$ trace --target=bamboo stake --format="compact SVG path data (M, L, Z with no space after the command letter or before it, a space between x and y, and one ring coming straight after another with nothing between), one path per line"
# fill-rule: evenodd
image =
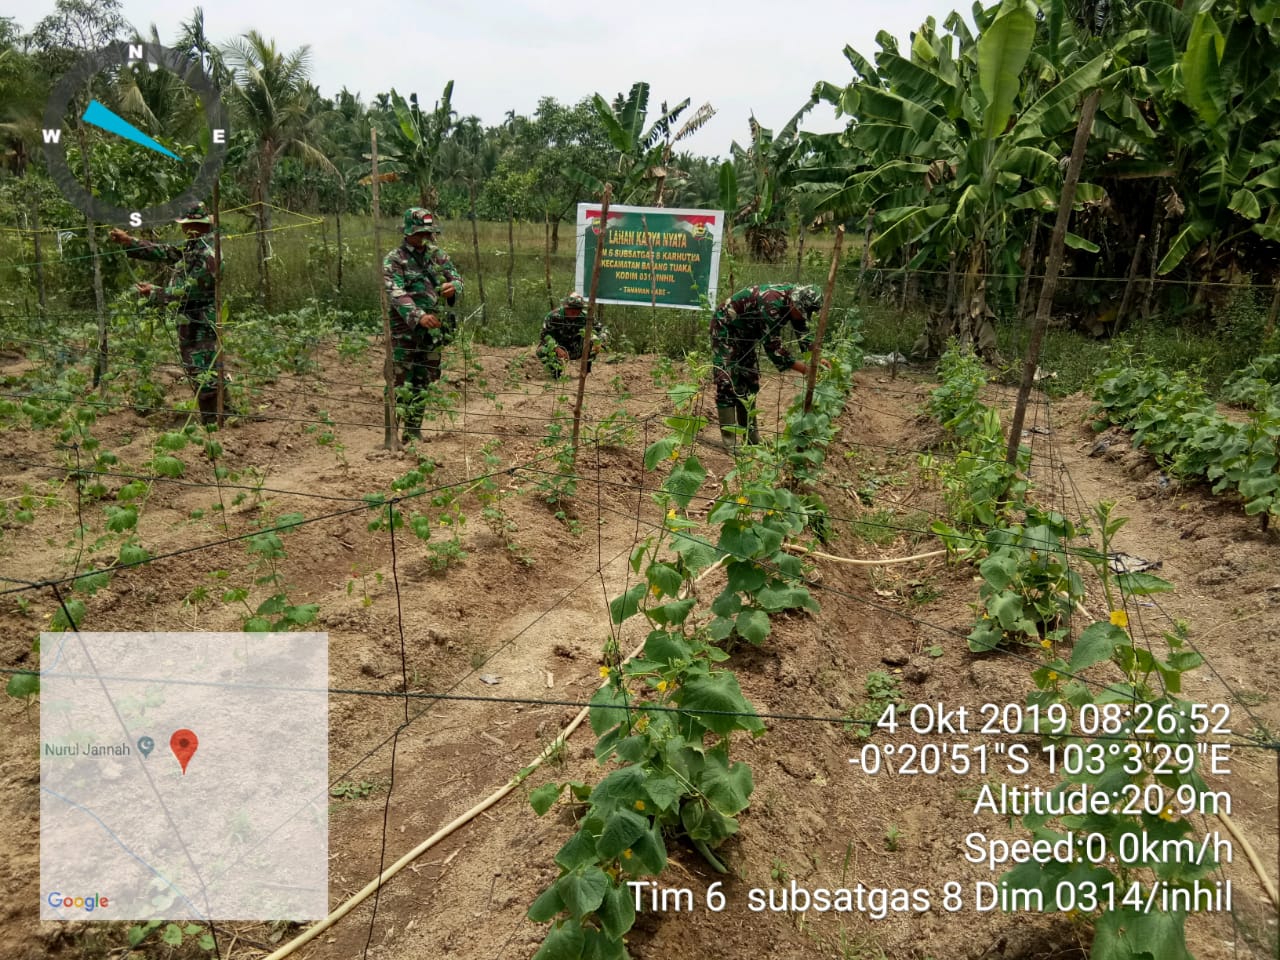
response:
M47 310L45 276L40 235L41 227L38 195L31 206L31 215L34 267L37 289L38 302L41 314Z
M799 226L795 276L794 281L798 285L801 281L803 256L806 234L806 226L802 218Z
M1011 466L1016 464L1027 403L1037 367L1042 343L1047 326L1057 279L1061 268L1066 232L1091 130L1102 92L1097 88L1084 102L1062 190L1054 229L1050 240L1044 277L1025 359L1023 373L1009 434L1006 461Z
M371 186L373 221L373 242L377 283L383 320L385 344L384 371L384 448L394 451L400 450L395 400L394 347L391 328L388 297L383 278L381 262L376 256L379 250L378 219L380 211L377 139L376 128L371 128Z
M572 444L573 461L576 462L580 431L581 415L592 345L593 331L593 318L595 314L599 277L604 249L607 241L608 225L608 216L612 187L612 183L606 183L601 202L601 231L596 246L588 303L584 321L583 347L581 356L577 394L573 413Z
M514 212L509 210L508 225L508 239L509 243L507 269L506 277L508 306L514 307L514 282L513 277L515 256L514 235Z
M808 413L811 409L813 394L815 389L817 369L820 361L822 344L835 285L835 281L842 243L845 232L842 224L837 229L818 325L811 348L803 412Z

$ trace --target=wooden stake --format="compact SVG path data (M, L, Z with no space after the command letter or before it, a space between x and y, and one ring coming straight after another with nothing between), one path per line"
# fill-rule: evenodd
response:
M871 259L871 239L873 231L875 212L874 207L867 210L864 234L864 240L858 278L858 284L860 300L860 305L865 308L867 301L867 294L865 282L865 276L870 267Z
M1275 290L1271 304L1266 325L1263 334L1263 339L1264 343L1270 339L1275 329L1278 316L1280 316L1280 279L1276 279Z
M473 247L475 259L475 265L479 297L481 301L482 319L487 320L487 303L484 292L479 243L478 238L478 222L476 206L475 181L468 178L467 183L469 193L471 222L473 237ZM466 381L464 377L464 386Z
M551 270L551 229L549 211L544 211L544 262L546 291L548 296L549 310L554 310L556 306L552 283Z
M396 408L394 361L394 345L391 329L389 303L383 277L382 262L377 255L380 250L378 224L380 210L377 139L376 128L371 128L371 184L373 223L373 242L377 284L382 312L385 344L384 371L384 448L396 451L400 450Z
M1122 299L1113 322L1111 333L1113 337L1119 332L1122 324L1127 317L1134 295L1139 262L1145 245L1146 235L1140 233L1135 247Z
M798 285L801 281L803 256L806 234L806 226L802 218L799 227L796 266L794 282Z
M1057 279L1061 268L1066 232L1091 130L1102 92L1099 88L1085 100L1077 130L1061 195L1054 229L1050 239L1045 272L1025 358L1023 374L1011 425L1005 461L1011 466L1016 464L1028 398L1033 385L1042 343L1047 326Z
M215 348L214 372L216 379L216 424L219 430L223 428L225 416L225 397L224 378L222 372L223 361L222 302L223 304L221 227L220 220L220 177L214 181L212 196L212 212L214 236L214 312Z
M830 306L834 291L836 275L845 229L841 224L837 229L835 242L833 247L830 266L817 328L811 348L803 412L808 413L811 407L816 381L817 370L821 355L821 347L825 332Z
M42 316L47 308L46 299L46 287L40 234L41 226L38 195L31 205L31 217L35 275L37 286L38 303Z
M1144 297L1142 316L1145 320L1150 315L1154 293L1156 272L1160 257L1160 244L1163 225L1163 219L1155 224L1149 270L1149 275Z
M599 277L604 249L607 241L608 223L608 215L612 189L612 183L606 183L601 202L601 232L597 241L591 280L587 310L585 316L582 352L580 362L578 389L573 413L572 444L573 459L575 463L579 440L581 416L593 338L593 318L595 314Z
M107 387L105 381L108 359L107 324L105 308L105 297L96 231L96 225L92 219L86 217L87 239L92 265L93 286L98 325L98 343L92 385L99 388L100 396L105 400ZM92 180L89 156L89 149L83 125L79 124L77 129L85 181L85 189L92 194Z
M508 237L509 243L507 269L506 277L508 306L514 307L514 282L513 277L515 256L514 237L514 216L513 211L509 211L508 226Z

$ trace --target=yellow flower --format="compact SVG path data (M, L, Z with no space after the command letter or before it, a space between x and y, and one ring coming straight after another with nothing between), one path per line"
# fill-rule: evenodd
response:
M639 718L635 724L635 730L638 732L642 732L647 729L649 722L649 718L647 715Z
M677 512L675 508L670 508L667 513L667 520L675 520L677 517Z
M643 800L637 800L634 804L634 809L638 811L645 811L645 804Z
M611 673L611 668L607 666L601 666L599 669L599 674L601 678L608 678Z
M1177 816L1172 805L1171 805L1164 808L1159 814L1159 818L1167 822L1172 822L1176 820Z
M736 498L736 502L740 505L748 505L749 501L747 497L741 495Z
M650 592L652 596L656 597L660 597L662 594L662 590L660 586L654 583L650 588Z
M1047 675L1047 679L1052 682L1059 679L1059 674L1055 671L1049 671Z
M1044 649L1048 650L1052 648L1052 641L1048 639L1045 639L1040 642L1040 644Z
M633 854L631 848L626 848L622 854L622 858L628 860L632 858Z
M656 688L658 692L664 692L671 688L671 684L666 680L662 680L657 683Z
M1112 610L1110 613L1110 623L1115 626L1119 627L1123 629L1128 627L1128 620L1126 611L1122 610Z
M678 461L680 454L678 448L672 450L671 454L669 455L668 459L672 461Z

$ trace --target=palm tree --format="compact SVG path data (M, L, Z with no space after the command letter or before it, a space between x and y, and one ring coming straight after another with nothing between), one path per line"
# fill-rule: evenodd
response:
M266 234L270 227L270 184L277 160L284 154L291 154L336 174L336 168L314 145L314 131L321 101L315 87L309 82L310 48L305 45L287 54L280 51L274 41L252 30L228 45L225 55L234 79L228 98L235 113L239 130L251 140L253 153L249 165L252 177L251 195L257 214L260 288L264 303L269 305L270 293Z

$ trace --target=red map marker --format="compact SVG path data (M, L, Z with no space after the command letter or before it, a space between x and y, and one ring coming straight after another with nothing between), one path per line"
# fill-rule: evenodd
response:
M170 741L170 747L180 763L184 776L188 764L198 746L198 739L194 732L188 729L179 729L172 734Z

